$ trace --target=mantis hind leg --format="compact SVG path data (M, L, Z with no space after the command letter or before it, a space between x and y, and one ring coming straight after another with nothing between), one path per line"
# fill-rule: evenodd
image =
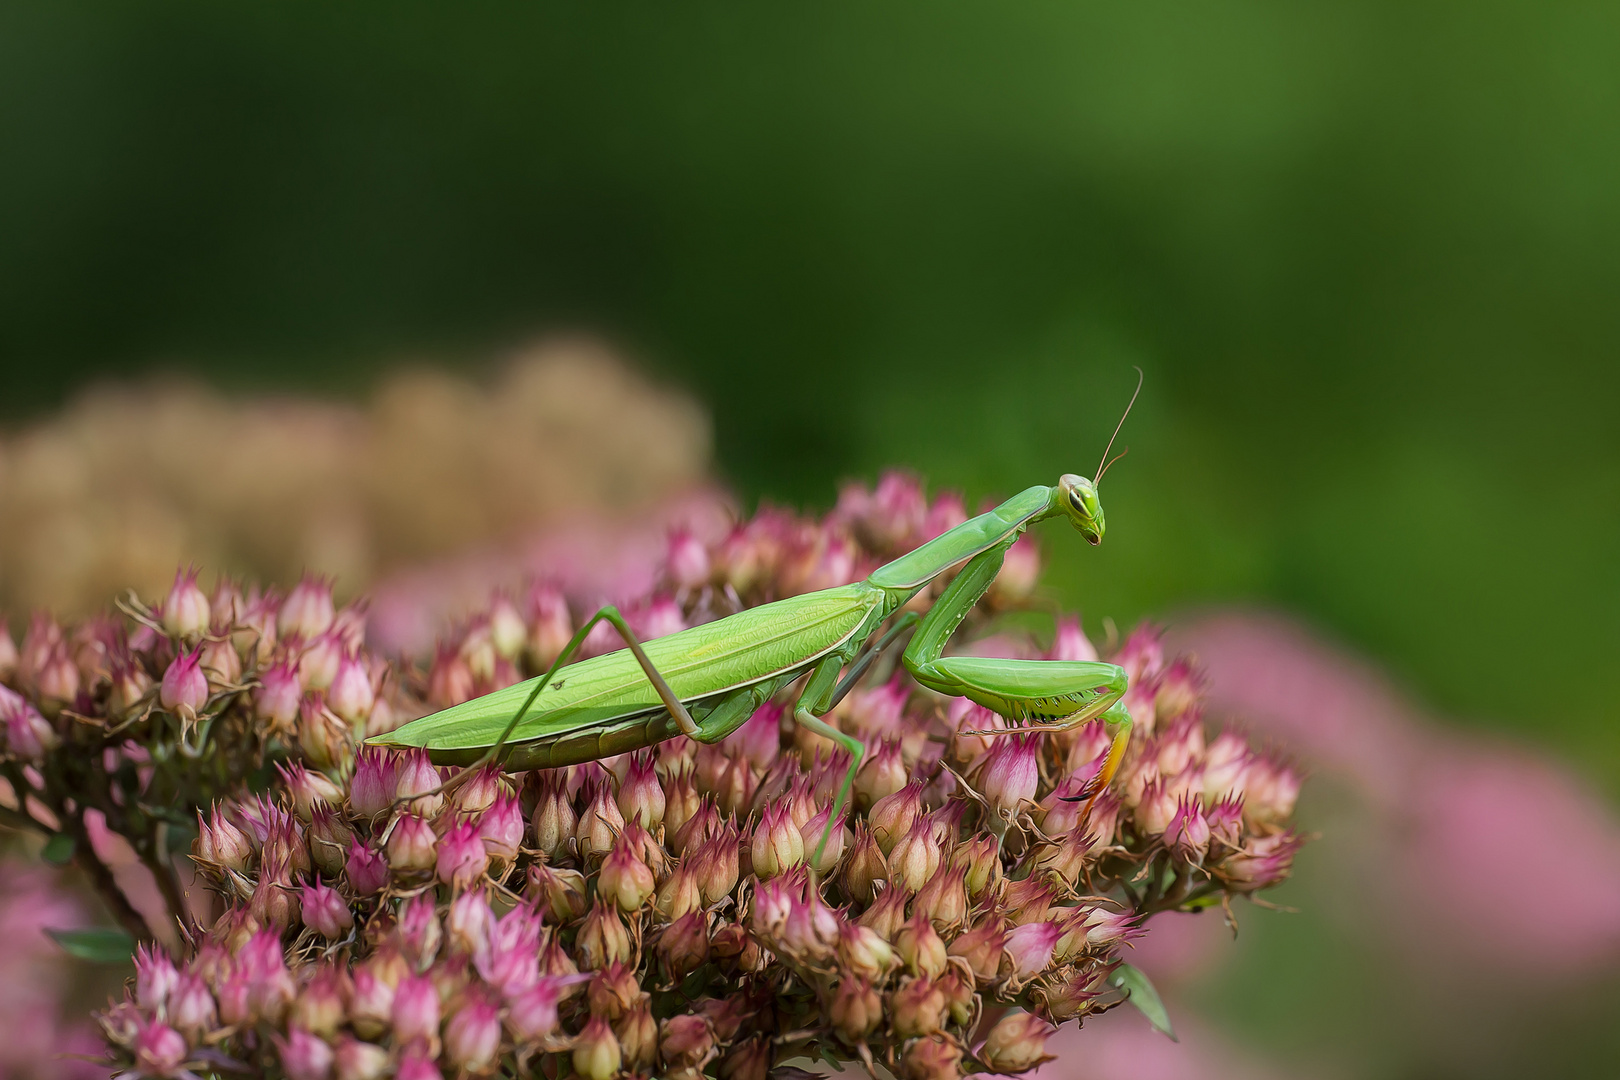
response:
M592 629L600 622L607 621L617 630L683 733L695 738L700 736L698 725L645 652L639 640L615 606L605 605L581 625L542 676L494 743L484 755L441 785L441 791L455 790L479 769L501 758L508 739L527 714L540 694L551 681L559 669L571 661Z

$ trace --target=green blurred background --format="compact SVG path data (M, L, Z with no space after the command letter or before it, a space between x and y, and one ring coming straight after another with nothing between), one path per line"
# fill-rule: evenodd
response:
M11 422L54 407L90 378L168 367L201 372L226 386L356 393L405 355L471 366L541 328L604 330L713 410L722 473L743 495L828 505L840 479L903 463L978 497L1091 469L1141 366L1147 385L1123 439L1133 450L1107 479L1110 543L1052 570L1091 626L1215 602L1290 608L1378 659L1435 711L1545 742L1612 795L1620 791L1620 402L1620 8L1594 3L747 5L255 5L214 2L94 5L11 2L0 9L0 411Z

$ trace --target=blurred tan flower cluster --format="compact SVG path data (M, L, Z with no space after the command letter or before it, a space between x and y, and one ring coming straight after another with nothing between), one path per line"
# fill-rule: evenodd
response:
M57 416L0 438L0 609L48 608L60 614L88 613L131 585L146 594L163 590L179 563L195 562L273 579L294 580L305 570L334 575L343 592L358 591L382 572L443 553L509 541L575 510L631 510L702 482L709 464L710 428L701 407L682 394L654 387L594 341L560 338L517 354L489 386L426 368L393 374L361 406L297 399L233 401L197 384L175 382L94 389Z

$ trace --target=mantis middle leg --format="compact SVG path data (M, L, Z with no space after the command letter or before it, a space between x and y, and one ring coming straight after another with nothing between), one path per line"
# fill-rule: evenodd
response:
M1111 746L1096 780L1092 798L1112 781L1128 743L1131 720L1122 700L1129 678L1118 665L1087 661L1039 661L943 655L944 646L989 587L1000 569L1007 549L1016 538L1012 538L978 555L968 562L924 618L902 657L905 667L920 684L947 695L964 696L1025 727L1010 730L1066 730L1100 715L1111 737Z

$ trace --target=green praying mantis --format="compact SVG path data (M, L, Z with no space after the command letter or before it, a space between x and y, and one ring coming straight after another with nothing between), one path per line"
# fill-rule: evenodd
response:
M375 745L425 748L434 764L467 766L446 788L495 760L509 771L558 767L620 755L682 735L712 744L735 732L760 706L808 674L792 712L795 722L847 749L851 761L811 863L818 864L863 759L863 744L823 719L884 649L906 630L916 628L900 659L916 682L943 695L967 697L1016 725L983 734L1065 730L1100 716L1111 737L1109 752L1091 788L1091 799L1111 782L1128 744L1132 718L1123 702L1128 674L1117 665L1092 661L1043 661L943 655L946 644L995 579L1008 549L1030 525L1051 518L1066 518L1092 546L1100 544L1106 528L1097 485L1110 462L1106 450L1095 480L1065 473L1054 486L1035 485L879 568L863 581L775 601L641 644L616 608L605 605L583 624L544 674L423 718L368 740ZM623 638L629 648L568 664L592 628L605 619ZM935 580L961 564L961 569L926 613L901 610Z

